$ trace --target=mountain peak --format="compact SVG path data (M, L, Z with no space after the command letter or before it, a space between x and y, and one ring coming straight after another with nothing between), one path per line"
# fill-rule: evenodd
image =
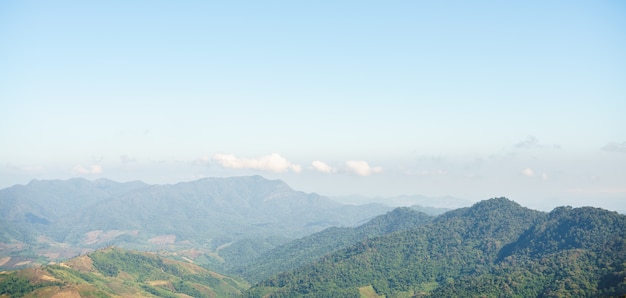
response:
M482 201L475 204L469 209L470 214L495 217L507 220L507 217L513 218L514 217L526 220L530 219L527 217L534 217L545 214L543 212L527 208L522 206L518 203L504 197L497 198L494 198Z
M193 183L191 184L200 183L223 183L227 184L238 183L246 183L265 184L269 185L290 187L283 181L279 179L268 179L262 176L258 175L253 175L251 176L244 176L222 177L211 177L203 178L196 180L188 182L182 182L177 184L186 184Z
M509 199L505 197L496 197L481 201L473 205L472 208L482 206L503 207L510 207L523 208L523 207L514 201Z
M296 193L288 184L281 180L270 180L258 175L252 176L219 177L205 178L188 182L181 182L172 186L178 189L186 188L209 191L218 194L237 193L241 195L253 200L265 200L270 197L274 197L278 195L292 193Z

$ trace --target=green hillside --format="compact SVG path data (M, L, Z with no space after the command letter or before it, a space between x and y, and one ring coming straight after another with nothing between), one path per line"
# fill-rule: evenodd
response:
M37 268L31 268L0 274L0 297L60 297L222 297L236 297L249 286L246 282L221 275L192 264L166 259L153 254L128 251L117 248L107 248L55 265L49 265Z
M474 274L462 277L453 284L447 284L435 291L432 295L442 297L457 294L474 293L478 291L493 296L500 295L526 297L603 297L626 295L626 216L600 209L587 207L583 208L559 207L551 212L546 220L534 226L526 232L515 242L501 250L499 260L493 264L488 274Z
M480 202L471 207L451 211L435 219L433 223L410 230L367 240L327 256L312 264L266 279L246 292L246 297L359 297L364 294L391 297L470 297L474 296L495 297L556 297L579 296L586 297L626 295L626 236L626 216L604 210L591 208L558 208L548 214L524 208L504 198Z
M329 253L355 244L367 238L379 236L394 232L406 230L426 224L432 221L433 217L406 207L402 207L376 217L364 224L354 228L346 227L333 227L300 239L294 240L270 250L251 259L246 258L240 259L231 258L229 263L233 264L228 273L240 275L253 282L257 282L280 272L293 269L316 260Z

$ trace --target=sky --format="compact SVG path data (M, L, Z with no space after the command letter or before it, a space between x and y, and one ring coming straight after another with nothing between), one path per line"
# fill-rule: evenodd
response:
M297 190L335 196L449 195L473 201L504 196L530 208L545 210L562 205L599 207L626 211L626 4L622 1L65 1L10 1L0 1L0 189L37 179L106 178L122 182L139 180L160 185L203 178L257 175L284 181Z

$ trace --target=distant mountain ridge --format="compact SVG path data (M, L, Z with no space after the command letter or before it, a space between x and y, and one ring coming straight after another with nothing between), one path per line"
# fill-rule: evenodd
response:
M134 190L149 186L142 182L134 182L120 183L105 179L90 181L80 178L74 178L67 180L34 180L26 185L16 185L12 187L0 190L0 218L11 221L19 221L21 216L28 214L51 221L55 221L84 207L99 201Z
M150 185L140 182L120 183L104 179L92 181L78 178L67 180L37 181L0 190L0 257L23 255L33 248L37 254L30 256L30 261L57 256L66 257L111 244L140 249L156 248L160 249L203 248L210 251L222 245L249 237L265 237L278 236L292 238L301 237L334 226L355 226L392 208L381 205L350 206L337 203L325 197L293 190L283 181L266 179L260 176L209 178L169 185ZM68 253L68 244L73 250Z
M348 204L354 204L358 203L361 204L365 202L376 202L395 207L407 207L416 206L429 207L433 211L444 210L436 214L430 214L433 215L437 215L449 210L471 206L472 202L467 200L450 196L444 196L432 197L421 195L409 195L387 196L382 196L374 197L359 195L348 195L344 196L335 196L330 198L336 201Z

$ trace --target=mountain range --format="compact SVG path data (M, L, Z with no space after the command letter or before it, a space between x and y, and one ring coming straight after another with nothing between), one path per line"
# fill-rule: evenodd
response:
M440 209L417 206L394 208L378 205L351 206L340 204L322 196L294 191L282 181L254 176L200 180L172 185L148 185L141 182L119 183L108 180L33 181L29 184L0 190L0 265L3 269L28 268L0 272L0 297L366 297L620 297L626 294L626 216L599 208L562 206L548 212L528 209L506 198L494 198L442 213Z
M419 206L426 207L435 213L442 210L444 211L471 206L473 203L467 200L450 196L431 197L422 195L404 195L384 197L374 197L359 195L347 195L345 196L334 196L330 198L336 201L348 204L378 203L383 203L390 206L397 207L404 207ZM443 213L442 211L437 214Z
M65 258L112 244L128 248L148 250L164 249L168 250L201 249L207 252L213 252L220 248L245 239L265 240L272 247L285 241L311 234L332 226L355 226L391 209L388 205L372 204L356 206L339 204L323 196L296 191L280 180L269 180L259 176L250 177L210 178L170 185L149 185L142 182L120 183L104 179L92 181L81 179L37 181L0 190L0 257L14 257L12 261L3 263L5 267L26 262L44 262Z

